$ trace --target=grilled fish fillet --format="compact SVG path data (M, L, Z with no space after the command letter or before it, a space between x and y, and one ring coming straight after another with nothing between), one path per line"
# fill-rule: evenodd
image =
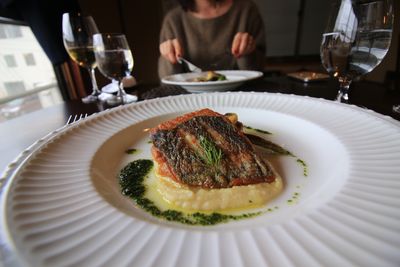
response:
M257 155L253 146L243 132L239 129L224 116L209 109L202 109L165 122L150 130L150 137L153 144L152 155L158 166L158 174L169 177L179 183L200 188L227 188L235 186L263 183L271 183L275 181L276 175L268 163Z

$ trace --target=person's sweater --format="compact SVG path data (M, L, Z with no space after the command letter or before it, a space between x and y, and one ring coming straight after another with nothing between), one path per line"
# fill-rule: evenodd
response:
M234 0L232 5L226 13L218 17L210 19L200 19L185 11L179 6L173 9L165 16L160 35L160 43L168 40L177 38L182 46L183 52L183 57L190 61L204 70L240 69L241 70L262 70L264 66L265 52L266 51L264 25L262 19L255 4L250 0ZM256 42L256 50L250 54L237 59L232 55L231 50L232 44L234 37L239 32L246 32L253 36ZM158 70L160 78L173 74L184 72L184 67L179 64L172 64L160 55Z

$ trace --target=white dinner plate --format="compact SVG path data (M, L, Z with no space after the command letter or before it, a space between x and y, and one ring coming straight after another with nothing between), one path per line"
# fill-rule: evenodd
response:
M8 266L263 266L399 266L400 259L400 125L392 119L352 106L312 98L278 94L237 92L184 95L150 100L101 112L52 134L23 153L9 169L5 176L6 182L2 189L0 213L2 217L0 254ZM263 213L257 217L210 226L191 226L160 220L137 208L131 200L121 195L116 176L121 167L133 159L150 157L147 133L143 129L154 126L167 118L206 107L222 112L236 112L245 125L271 132L268 138L286 148L307 164L306 170L292 157L276 157L272 162L286 183L282 194L262 208ZM130 156L124 152L129 148L137 148L139 152Z
M226 80L222 81L196 82L190 81L198 77L203 77L207 75L207 72L197 73L192 72L188 73L177 74L165 77L161 80L163 84L177 85L182 87L188 91L194 93L210 92L225 91L234 89L238 87L247 81L253 80L263 76L263 72L254 71L232 70L219 70L215 71L226 76Z

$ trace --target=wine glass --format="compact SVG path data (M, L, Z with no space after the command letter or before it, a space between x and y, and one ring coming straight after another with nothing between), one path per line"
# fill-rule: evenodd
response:
M331 76L338 78L339 84L339 90L335 101L349 103L349 98L348 93L351 82L355 78L370 72L379 64L385 56L389 48L391 42L393 23L393 0L337 0L333 5L327 27L322 37L322 42L320 48L320 52L322 64Z
M112 105L129 103L137 101L137 97L126 93L123 87L123 83L122 82L123 78L129 76L132 70L134 63L133 57L127 41L124 34L109 33L107 34L95 34L93 37L93 42L95 50L95 57L100 71L103 75L111 80L115 79L118 81L119 89L116 97L110 99L106 102Z
M98 88L95 76L96 60L95 60L92 35L99 32L95 23L91 16L83 16L79 13L74 14L64 13L62 19L63 43L69 55L78 65L87 69L91 78L92 88L92 93L81 100L85 103L92 103L97 101L101 92Z

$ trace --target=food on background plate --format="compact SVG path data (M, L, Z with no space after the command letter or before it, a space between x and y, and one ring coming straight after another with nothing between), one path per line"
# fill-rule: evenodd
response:
M276 196L282 191L283 183L281 178L267 161L259 156L250 141L242 131L242 124L238 122L235 116L225 116L209 109L198 110L165 122L150 130L150 137L152 141L152 155L156 165L156 175L159 180L157 190L168 203L185 210L208 211L235 209L263 205Z
M207 71L206 76L202 76L194 78L189 80L191 82L202 82L219 81L223 81L227 80L226 76L222 74L218 73L214 71Z

